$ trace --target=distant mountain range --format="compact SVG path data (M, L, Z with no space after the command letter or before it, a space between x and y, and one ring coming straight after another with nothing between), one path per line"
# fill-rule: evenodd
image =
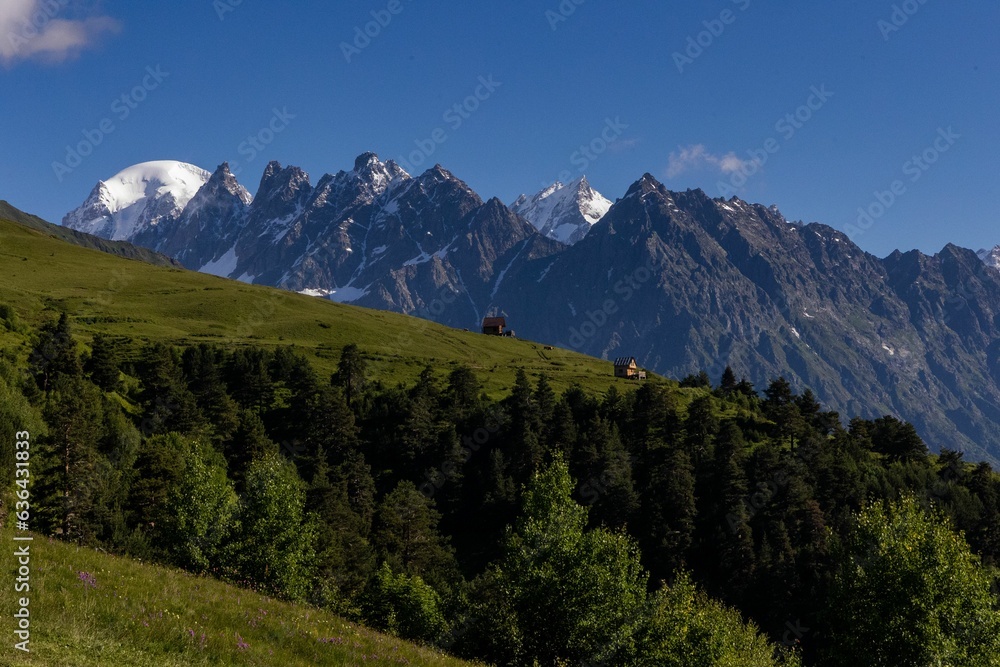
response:
M418 315L457 327L474 328L485 315L503 314L518 335L603 357L635 356L643 367L676 378L705 368L716 381L727 364L759 385L782 374L798 388L809 387L831 408L867 417L891 413L914 423L932 447L962 449L971 457L1000 463L1000 272L995 268L1000 251L978 253L949 245L936 255L897 251L882 260L861 250L846 235L822 224L789 223L777 209L733 199L712 199L699 189L672 193L647 173L613 204L582 180L553 186L507 205L496 199L485 200L439 164L416 177L368 152L358 157L352 170L322 176L316 185L297 167L269 163L252 198L223 163L212 173L182 163L156 162L137 165L96 186L87 201L63 220L66 226L105 237L130 241L176 258L188 268L370 307Z

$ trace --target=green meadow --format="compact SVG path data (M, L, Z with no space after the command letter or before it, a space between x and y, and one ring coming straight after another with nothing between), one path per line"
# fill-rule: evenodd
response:
M34 324L65 310L72 318L75 332L85 339L98 332L183 345L211 342L223 344L294 345L314 360L319 371L334 371L342 346L356 342L367 357L373 377L389 385L412 382L428 364L444 372L463 363L476 371L491 397L507 394L518 368L533 376L545 373L556 392L575 384L600 393L615 385L624 390L635 385L633 381L614 378L611 362L525 340L486 336L477 332L454 329L416 318L340 304L272 288L250 285L189 271L146 264L71 245L48 234L8 221L0 221L0 302L9 304ZM15 334L7 333L0 344L20 340Z

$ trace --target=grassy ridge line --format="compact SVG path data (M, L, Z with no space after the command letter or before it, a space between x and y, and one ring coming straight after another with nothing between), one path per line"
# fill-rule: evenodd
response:
M183 571L140 563L36 536L31 545L31 593L25 594L13 591L13 531L8 527L0 532L5 555L2 559L5 578L0 596L3 612L0 664L45 667L107 667L114 664L138 667L184 667L198 665L282 666L295 667L365 665L386 667L398 665L460 667L472 664L360 627L319 609L286 603ZM30 654L14 649L14 614L20 596L29 595L31 629Z
M76 245L97 250L124 258L147 262L155 265L181 267L180 263L165 255L124 241L111 241L50 223L36 216L25 213L14 207L4 200L0 200L0 219L7 219Z
M73 318L77 333L103 332L175 343L213 342L240 345L248 340L265 345L297 345L314 358L320 371L333 371L342 346L354 341L369 355L371 374L391 384L413 381L427 363L446 371L461 363L474 368L491 396L503 395L512 385L516 368L523 368L530 375L545 372L557 392L575 383L599 393L616 384L622 389L635 386L633 382L614 378L612 363L558 348L548 351L541 344L456 330L412 317L340 304L272 288L245 284L190 271L153 266L78 247L10 221L0 221L0 302L8 302L35 324L42 318L45 307L65 308Z

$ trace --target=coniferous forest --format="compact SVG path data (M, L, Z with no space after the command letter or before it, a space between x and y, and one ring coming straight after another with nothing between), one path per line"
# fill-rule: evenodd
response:
M796 393L782 377L757 388L728 369L717 379L702 373L677 383L655 379L623 392L553 391L544 376L519 375L501 398L491 398L472 368L428 366L410 385L396 385L367 371L365 349L343 347L336 374L322 377L299 350L246 345L174 347L119 336L77 337L66 314L32 331L7 309L0 315L30 341L24 349L7 349L0 363L0 423L7 432L29 428L33 434L32 528L61 540L178 567L274 595L330 609L345 618L495 665L820 665L980 666L1000 664L1000 479L988 465L969 462L946 446L933 456L912 426L888 415L871 421L825 411L810 392Z

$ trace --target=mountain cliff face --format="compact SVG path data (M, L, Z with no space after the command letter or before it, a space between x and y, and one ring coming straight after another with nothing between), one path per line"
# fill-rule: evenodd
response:
M825 403L845 413L869 416L891 413L913 422L932 445L962 448L974 457L995 459L1000 449L1000 362L995 310L1000 309L1000 273L987 268L973 252L949 246L932 258L915 251L880 259L862 251L843 234L827 226L790 224L772 209L738 200L712 200L700 191L671 193L648 174L630 189L584 239L551 261L537 261L524 268L525 275L542 277L549 288L538 290L530 302L516 300L517 284L497 299L508 305L508 319L532 337L607 358L634 354L643 366L677 378L706 368L715 380L727 364L759 384L779 375L816 392Z
M510 209L498 200L484 201L459 179L438 165L415 177L372 154L363 154L350 171L324 176L314 186L300 169L269 163L252 200L222 164L181 211L138 229L132 240L180 259L187 267L365 306L419 315L456 327L475 328L484 315L503 314L521 336L602 357L635 356L643 367L675 378L704 369L716 380L727 364L760 386L782 374L798 388L810 387L832 409L868 417L891 413L914 423L932 447L960 448L972 458L1000 461L1000 275L971 251L949 246L934 256L897 252L884 259L865 253L843 234L825 225L789 223L775 207L711 198L701 191L671 192L647 173L603 213L585 216L579 202L594 199L585 181L520 198ZM65 224L110 231L88 220L86 206L66 218ZM575 233L563 233L571 216Z

